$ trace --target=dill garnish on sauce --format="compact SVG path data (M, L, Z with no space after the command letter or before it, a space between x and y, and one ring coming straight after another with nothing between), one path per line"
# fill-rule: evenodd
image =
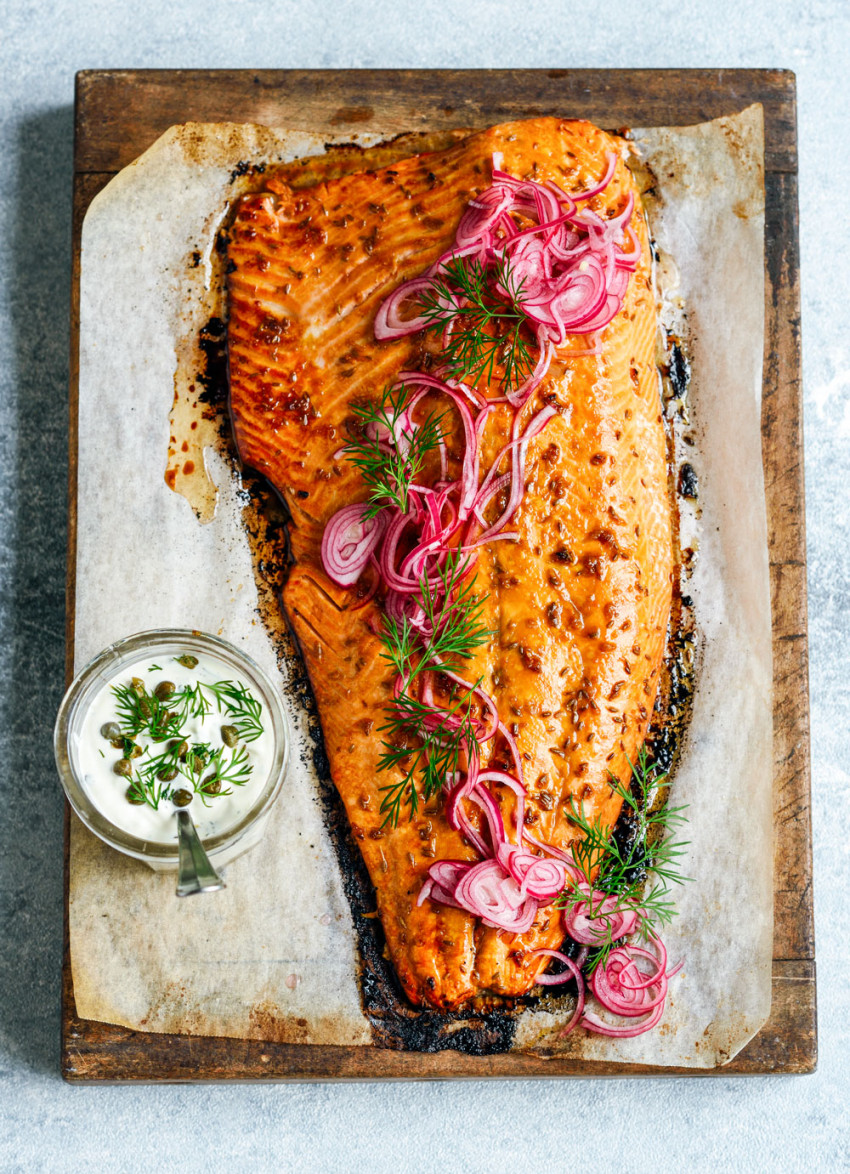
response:
M253 742L263 734L262 704L244 685L232 680L188 684L177 691L171 682L162 682L151 692L138 677L129 684L116 684L112 688L118 722L113 731L121 737L112 743L123 752L114 770L128 781L126 796L131 805L147 805L157 810L161 801L171 799L184 806L195 793L206 807L210 800L232 794L232 787L246 785L253 769L245 743ZM188 743L187 721L209 716L214 709L231 723L220 728L224 745L214 747L209 743Z

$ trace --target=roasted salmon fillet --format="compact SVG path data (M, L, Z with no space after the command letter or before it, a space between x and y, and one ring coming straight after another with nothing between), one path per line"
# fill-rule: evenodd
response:
M602 218L616 215L631 192L637 202L631 225L642 249L619 312L600 333L598 353L582 356L568 338L526 408L530 414L546 403L558 408L544 431L528 444L524 497L511 526L518 540L490 543L477 551L474 586L493 637L477 650L465 676L482 679L519 751L527 794L524 824L538 840L565 850L580 832L568 816L571 796L587 818L610 828L618 818L622 798L611 789L612 776L627 784L656 700L671 604L673 559L665 441L655 360L656 314L647 233L633 177L621 158L621 143L586 122L544 118L501 125L469 135L443 150L413 155L295 189L284 174L266 173L264 190L242 197L232 222L228 255L230 409L240 460L267 478L289 506L292 567L281 601L301 648L318 706L331 772L372 880L391 961L410 1002L451 1011L477 996L510 998L527 993L550 960L531 951L559 946L565 934L556 908L542 908L528 933L506 934L461 909L418 897L434 860L475 860L475 850L447 820L440 795L394 827L386 825L380 807L388 773L379 771L381 716L393 689L393 672L382 655L380 595L363 603L362 590L339 587L325 572L320 551L324 527L340 507L368 497L358 469L339 455L350 433L353 405L375 398L403 372L429 367L434 346L421 336L375 341L375 319L380 306L399 284L419 276L450 246L469 201L489 185L494 151L512 176L554 181L566 190L588 190L599 181L612 151L618 156L612 180L589 204ZM480 445L480 477L510 438L513 408L501 401L491 409ZM496 789L506 825L515 818L516 796Z

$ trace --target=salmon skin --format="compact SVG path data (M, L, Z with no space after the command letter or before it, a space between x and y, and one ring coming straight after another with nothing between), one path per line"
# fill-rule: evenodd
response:
M409 1001L445 1010L526 994L550 959L531 955L537 947L558 948L565 934L556 908L541 908L531 930L519 936L491 928L465 911L417 898L434 860L476 860L475 853L445 819L439 795L395 828L383 825L380 788L393 780L393 771L378 772L383 714L392 690L394 672L382 658L380 602L336 585L324 572L320 550L325 523L342 506L369 497L358 470L339 454L351 432L353 404L376 399L401 371L427 366L432 359L422 335L376 343L373 330L377 309L400 283L420 275L450 246L467 202L490 184L493 151L503 153L504 171L578 192L592 188L605 172L607 152L618 155L614 178L588 205L604 217L614 216L637 190L615 139L585 122L544 118L495 126L433 153L419 154L295 189L282 174L267 174L265 190L245 196L236 209L228 251L230 408L240 458L270 481L288 504L293 562L281 601L301 648L318 706L332 775L373 883L390 958ZM656 312L645 221L638 210L630 222L643 248L620 312L601 333L601 354L556 358L525 410L530 414L551 403L559 412L528 448L525 497L511 525L520 540L488 544L479 552L474 590L485 599L483 620L496 634L463 670L470 680L480 676L518 745L528 794L525 823L538 839L565 850L580 833L568 817L571 796L589 819L612 828L622 807L611 776L627 784L654 708L671 604L673 559L665 442L655 358ZM509 437L513 410L503 403L491 410L481 447L481 478ZM515 798L508 790L498 798L509 827Z

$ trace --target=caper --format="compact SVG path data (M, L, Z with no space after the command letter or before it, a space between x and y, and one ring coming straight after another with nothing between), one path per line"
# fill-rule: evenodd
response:
M203 781L202 786L202 790L209 795L216 795L220 793L222 788L221 780L219 779L213 774Z
M131 679L131 686L134 692L140 697L144 696L146 690L144 682L141 678L135 677Z
M140 696L139 703L139 710L145 718L150 718L153 712L153 708L149 699L147 696Z
M185 759L188 749L188 742L178 739L174 739L169 742L168 748L171 753L175 754L181 758L181 760Z
M142 805L146 802L144 798L138 791L131 787L126 791L125 796L128 802L133 805Z
M190 654L184 654L174 659L180 664L189 669L194 669L198 663L198 658Z
M177 776L178 772L177 767L164 767L157 773L157 777L160 781L167 782L172 781Z
M122 738L120 727L114 722L108 722L103 725L100 730L101 735L106 739L113 742Z
M129 757L131 759L139 758L143 753L143 748L134 742L130 748L129 755L125 749L125 757Z
M125 744L125 740L123 736L115 739L110 742L111 746L116 749L123 750Z
M132 766L130 760L126 758L121 758L114 763L113 770L115 774L129 778L132 774Z
M173 804L178 807L184 807L191 803L193 796L190 791L183 789L178 789L171 796Z
M239 733L237 727L230 725L226 725L221 727L220 731L223 742L230 748L237 746Z
M159 700L164 701L175 692L175 686L173 682L164 680L157 684L154 693Z

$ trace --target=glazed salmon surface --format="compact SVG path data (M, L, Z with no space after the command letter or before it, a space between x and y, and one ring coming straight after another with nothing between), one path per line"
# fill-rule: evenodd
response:
M427 366L438 343L429 335L376 343L373 320L382 301L402 282L420 275L450 245L467 202L490 184L492 153L504 152L504 170L517 177L556 181L568 192L591 188L605 172L606 153L622 145L588 123L545 118L493 127L441 150L293 190L281 176L268 175L266 190L243 198L236 211L229 248L229 351L232 419L241 460L274 484L291 510L292 567L282 602L301 649L316 698L331 771L373 883L391 960L410 1001L449 1010L475 997L512 997L528 992L550 959L529 954L539 946L557 949L565 935L557 909L541 908L532 929L521 937L488 927L465 911L417 899L431 863L441 859L474 861L477 855L445 821L439 796L396 827L382 827L381 788L393 780L393 771L378 772L383 716L395 675L382 656L380 600L363 605L356 589L339 588L324 572L319 548L325 523L341 506L368 498L360 473L339 453L350 434L353 403L376 399L401 371ZM645 222L638 211L631 219L643 251L620 312L601 334L601 355L569 357L588 341L569 338L523 412L526 421L547 402L560 410L528 448L525 498L511 525L520 540L494 542L478 551L475 591L485 598L484 620L495 634L461 670L468 679L480 678L518 744L528 796L525 823L536 838L564 849L579 833L567 816L572 796L588 818L612 826L622 806L609 777L628 781L655 702L671 603L672 545L665 444L655 360L656 313ZM490 413L481 448L481 479L508 438L513 411L504 403ZM621 211L635 182L620 158L613 181L589 205L603 217ZM496 790L508 828L515 809L514 795ZM493 751L482 745L482 770Z

